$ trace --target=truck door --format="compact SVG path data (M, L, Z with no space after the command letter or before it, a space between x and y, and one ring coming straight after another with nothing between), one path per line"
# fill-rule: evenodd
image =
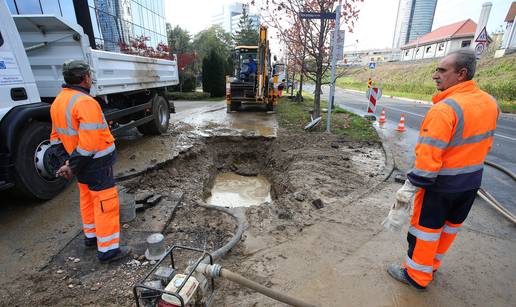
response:
M39 102L40 98L25 50L18 33L16 26L4 1L0 1L0 20L3 20L0 24L0 120L13 107L17 105Z

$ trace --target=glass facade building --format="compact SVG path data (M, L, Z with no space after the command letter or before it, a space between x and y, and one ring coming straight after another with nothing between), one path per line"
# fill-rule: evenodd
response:
M398 48L406 44L431 31L437 2L437 0L399 0L397 16L393 41L393 48Z
M167 44L166 23L164 13L164 0L38 0L6 0L12 14L51 14L60 16L69 21L80 24L89 38L91 46L96 49L119 52L121 44L130 45L132 39L144 36L148 38L146 45L154 48L160 43Z

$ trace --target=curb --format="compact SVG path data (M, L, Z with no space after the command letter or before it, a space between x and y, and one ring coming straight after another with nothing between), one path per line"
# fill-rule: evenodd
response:
M394 99L395 99L412 102L422 104L429 105L433 105L433 103L429 101L421 100L417 100L409 98L396 96L387 96L387 95L384 97L388 97ZM341 88L339 86L338 88L344 91L352 92L357 93L361 93L365 94L367 92L363 91L350 89Z

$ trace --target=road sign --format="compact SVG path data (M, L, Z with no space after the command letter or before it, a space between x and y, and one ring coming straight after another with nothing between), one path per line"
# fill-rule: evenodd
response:
M488 38L486 28L485 26L480 32L475 41L476 42L482 43L486 43L488 42Z
M369 66L370 69L375 69L376 65L376 63L374 62L369 62L368 66Z
M339 30L337 34L337 43L335 47L336 47L336 60L339 61L343 60L344 55L343 54L344 45L345 31L343 30ZM331 40L329 44L333 47L334 41L334 30L331 30L330 33ZM332 47L332 50L333 52L333 48Z
M475 53L477 57L480 57L482 54L485 48L485 45L482 43L478 43L475 48Z
M336 17L336 13L334 12L301 12L300 11L299 16L301 19L335 19Z
M367 113L371 113L374 114L376 110L376 105L377 101L381 98L382 94L382 91L380 87L370 87L366 93L366 96L368 100L368 104Z
M371 88L372 86L372 79L370 78L368 78L368 83L367 81L368 88Z

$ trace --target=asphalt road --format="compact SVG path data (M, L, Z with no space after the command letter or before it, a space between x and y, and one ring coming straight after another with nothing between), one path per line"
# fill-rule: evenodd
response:
M431 105L387 97L383 96L379 101L376 110L376 115L379 119L382 109L385 109L387 122L384 129L387 139L391 139L403 147L407 159L401 163L401 169L406 170L410 168L414 158L413 150L416 143L419 129L425 115ZM502 114L497 123L497 128L492 148L486 160L497 163L516 174L516 115L510 114ZM516 183L508 175L486 165L483 178L482 186L493 195L516 216ZM360 115L366 114L367 101L364 93L345 90L336 88L335 103L342 107ZM408 132L399 133L394 130L398 124L401 114L405 114L405 126ZM323 87L323 99L327 99L329 88ZM307 91L313 92L313 86L307 86Z

